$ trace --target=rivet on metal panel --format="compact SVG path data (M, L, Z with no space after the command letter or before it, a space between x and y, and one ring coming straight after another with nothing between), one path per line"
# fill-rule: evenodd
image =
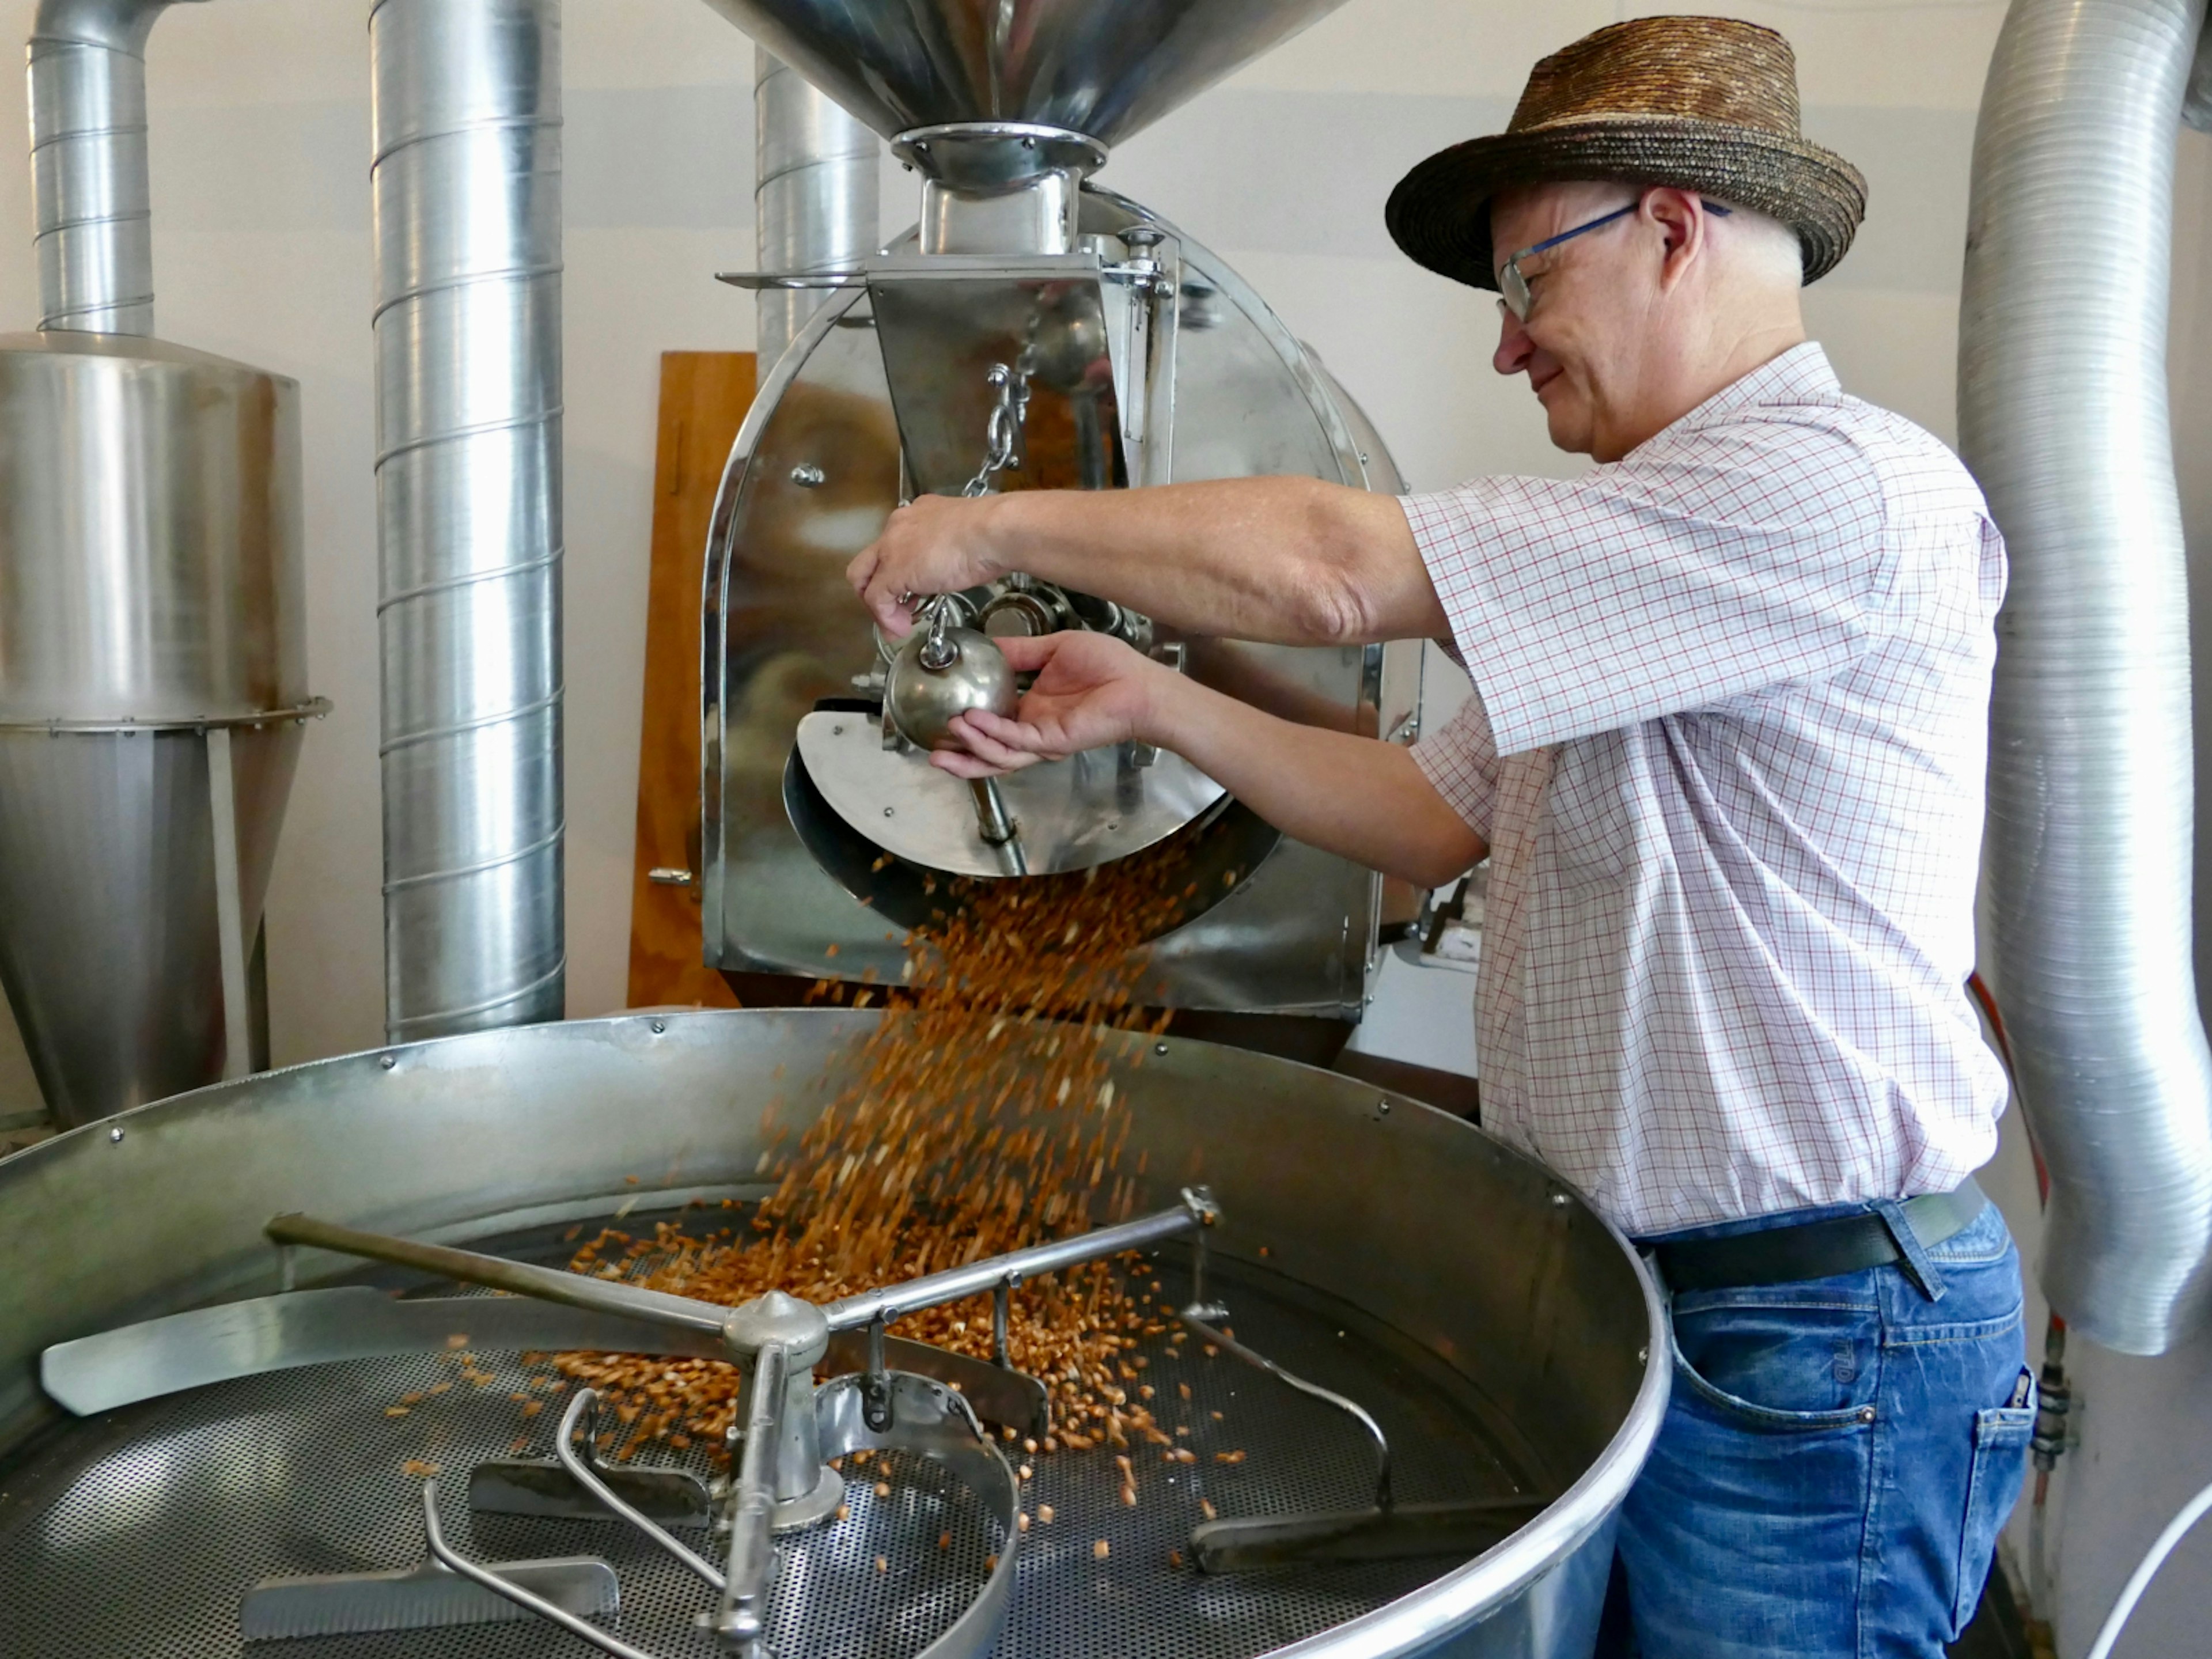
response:
M888 818L895 816L895 808L886 805L883 810L883 816Z
M119 1126L110 1128L108 1138L112 1144L119 1144L125 1138L125 1130Z
M792 483L799 487L810 489L818 487L826 481L826 474L821 467L811 463L801 463L793 467L789 475Z
M1568 1194L1560 1191L1553 1191L1550 1196L1550 1202L1554 1208L1565 1208L1569 1202Z
M1164 1041L1155 1044L1154 1051L1157 1055L1165 1056L1169 1052L1169 1045Z
M1637 1352L1637 1358L1639 1364L1645 1364L1649 1362L1650 1352L1648 1347L1640 1347Z
M665 1020L659 1018L653 1018L651 1023L651 1030L655 1034L664 1034L667 1029Z
M1391 1102L1386 1098L1378 1100L1376 1109L1378 1115L1388 1115L1392 1109Z
M396 1057L391 1054L386 1054L380 1058L379 1065L381 1068L389 1071L396 1066Z

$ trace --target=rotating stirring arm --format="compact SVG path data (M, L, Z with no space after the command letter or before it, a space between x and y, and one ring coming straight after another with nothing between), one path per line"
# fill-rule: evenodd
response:
M478 1253L352 1229L295 1212L275 1217L265 1226L266 1236L278 1244L304 1245L412 1268L443 1277L592 1310L726 1338L731 1310L718 1304Z

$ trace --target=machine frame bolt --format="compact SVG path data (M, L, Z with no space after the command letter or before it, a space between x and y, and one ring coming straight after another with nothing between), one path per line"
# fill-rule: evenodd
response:
M791 482L799 488L811 489L817 488L826 481L826 474L821 467L812 463L801 463L792 467L789 476Z
M386 1054L380 1057L379 1062L380 1068L388 1071L394 1068L396 1065L396 1056L390 1054Z
M667 1030L666 1023L665 1019L656 1018L651 1021L650 1029L655 1034L664 1034Z
M119 1144L124 1140L125 1133L123 1127L117 1126L109 1129L108 1137L111 1144Z

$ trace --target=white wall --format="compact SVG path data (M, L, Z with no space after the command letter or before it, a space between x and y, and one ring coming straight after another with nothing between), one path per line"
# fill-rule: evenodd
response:
M311 734L270 902L273 1030L280 1062L374 1044L381 1032L364 0L215 0L167 13L150 48L158 319L164 336L295 374L306 391L313 683L338 709ZM623 1000L658 354L667 349L746 349L752 307L710 273L750 263L750 45L694 0L566 0L569 1012L602 1012ZM1350 0L1341 11L1126 146L1103 176L1231 257L1366 404L1417 488L1481 471L1559 470L1526 390L1490 374L1492 303L1399 259L1381 229L1381 199L1404 168L1440 145L1500 126L1534 58L1624 13L1680 9L1581 0ZM1724 7L1783 28L1798 46L1808 131L1861 163L1872 182L1871 217L1850 261L1807 297L1811 320L1849 386L1952 436L1957 293L1972 116L2002 7L1969 0L1804 0ZM2064 1652L2077 1655L2137 1551L2212 1466L2212 1344L2156 1362L2077 1354L2089 1442L2063 1474ZM2211 415L2212 222L2202 211L2209 149L2185 141L2184 224L2177 251L2178 412L2185 435ZM2125 1655L2202 1653L2212 1623L2212 1534L2193 1543L2147 1601ZM27 327L34 317L27 167L0 167L0 319ZM2185 492L2194 542L2212 549L2212 459L2184 440ZM2032 1248L2032 1193L2015 1135L1992 1179ZM26 131L20 79L0 77L0 131ZM33 0L0 0L0 40L25 38ZM905 216L911 181L886 172L886 220ZM23 1087L0 1054L0 1117ZM2127 250L2084 250L2085 283Z

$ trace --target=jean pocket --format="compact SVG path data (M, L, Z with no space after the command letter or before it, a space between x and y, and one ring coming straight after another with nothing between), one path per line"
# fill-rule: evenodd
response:
M1955 1640L1974 1613L1987 1577L1998 1534L2018 1498L2026 1472L2026 1457L2037 1412L2033 1387L2033 1373L2022 1368L2023 1383L2014 1389L2027 1395L2027 1405L1984 1409L1976 1414L1973 1450L1958 1555L1953 1613L1953 1637Z
M1717 1412L1742 1425L1767 1431L1809 1432L1857 1425L1871 1420L1872 1403L1879 1381L1879 1317L1873 1310L1849 1305L1787 1305L1749 1302L1676 1309L1673 1318L1675 1364L1690 1389Z

